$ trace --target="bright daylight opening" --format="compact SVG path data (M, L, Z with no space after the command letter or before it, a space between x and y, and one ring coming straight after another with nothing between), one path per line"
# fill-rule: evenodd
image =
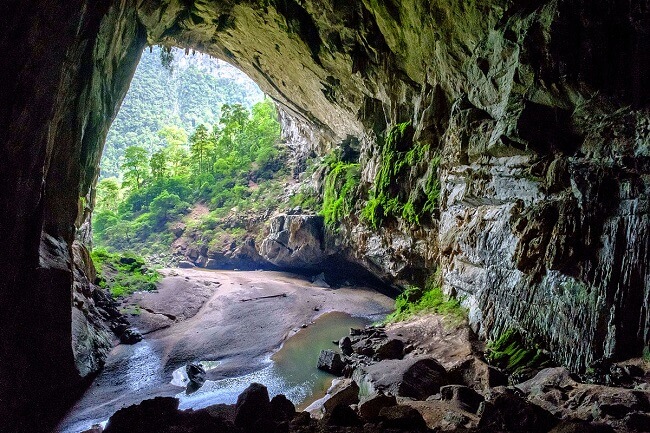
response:
M267 386L271 395L284 394L301 410L323 397L334 376L316 368L321 350L339 350L332 342L346 335L351 327L360 328L384 317L394 301L363 284L368 282L337 270L324 240L323 201L315 191L327 158L312 155L298 163L296 149L282 140L277 107L249 78L233 66L205 55L156 47L144 53L120 111L109 132L102 158L93 217L93 259L97 269L96 283L105 291L105 298L97 302L114 315L109 322L120 344L103 348L110 352L104 369L61 426L61 431L81 431L105 420L118 409L154 396L176 396L182 408L200 408L219 403L234 403L240 393L254 381Z

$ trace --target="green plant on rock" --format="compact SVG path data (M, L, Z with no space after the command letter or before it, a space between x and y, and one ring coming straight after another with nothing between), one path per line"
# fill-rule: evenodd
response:
M436 209L440 192L440 186L437 176L437 169L440 162L440 157L436 155L428 161L426 161L427 156L431 153L429 144L418 142L413 142L413 132L410 121L395 125L388 130L382 145L381 163L375 179L367 202L362 212L362 218L372 227L377 229L386 218L399 218L414 226L420 225L422 216ZM421 166L424 161L428 163L427 178L423 190L417 188L411 191L403 187L411 181L410 177L414 167Z
M437 283L438 279L437 273L428 279L424 289L416 286L409 286L395 299L395 311L385 318L385 323L390 323L402 321L416 315L430 313L439 314L447 317L452 324L460 324L466 319L467 315L466 310L462 307L457 299L445 295Z
M148 291L156 289L156 284L161 277L159 273L146 267L144 259L132 254L123 254L111 253L104 249L99 248L92 251L91 256L97 272L97 280L101 288L107 288L114 297L120 297L129 295L137 291Z
M324 186L322 213L326 225L331 228L335 228L342 219L353 211L355 194L360 181L360 165L357 163L352 163L341 161L336 159L328 162L330 169L325 179Z
M531 370L545 367L550 365L551 361L545 353L538 347L528 345L520 333L516 330L512 329L508 329L495 340L489 342L487 346L487 358L490 363L503 370L508 374L517 376Z

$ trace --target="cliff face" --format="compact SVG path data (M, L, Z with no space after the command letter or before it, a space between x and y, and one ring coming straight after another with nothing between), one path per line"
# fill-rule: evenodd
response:
M83 238L103 140L145 44L163 43L198 49L238 65L278 101L306 140L307 153L343 146L358 154L362 174L352 215L344 219L340 233L350 255L376 273L397 281L420 281L440 265L446 290L463 298L470 311L472 324L483 336L495 336L507 328L515 328L549 348L557 359L576 370L603 356L616 358L638 353L648 343L650 328L649 212L650 168L650 85L650 9L645 2L624 0L434 1L417 0L344 2L339 0L282 1L70 0L63 6L37 0L11 0L1 5L0 56L11 61L1 69L0 91L6 102L0 106L0 237L5 245L0 254L0 390L14 398L1 400L2 422L14 422L9 431L25 430L57 415L48 394L78 388L79 373L71 345L71 305L74 269L72 247L75 236ZM398 199L400 213L376 207L368 215L382 218L381 225L358 216L378 191L376 179L387 178L386 195ZM406 162L397 171L385 165L402 153ZM46 391L33 395L35 383Z

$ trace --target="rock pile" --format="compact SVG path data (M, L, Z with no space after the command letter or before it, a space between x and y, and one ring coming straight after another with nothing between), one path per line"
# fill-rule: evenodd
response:
M363 330L352 329L349 336L342 338L338 343L340 354L332 350L323 350L318 361L318 368L347 378L335 382L325 397L306 409L315 417L324 421L344 416L349 424L354 416L366 423L378 422L381 429L402 428L444 431L483 432L621 432L650 432L650 375L638 364L620 365L611 363L589 375L605 378L616 386L581 383L578 377L564 368L545 368L533 378L513 386L506 386L506 377L485 363L478 354L451 367L447 359L436 359L432 354L413 349L413 344L393 337L382 328L371 328ZM348 407L353 412L340 410L341 405Z

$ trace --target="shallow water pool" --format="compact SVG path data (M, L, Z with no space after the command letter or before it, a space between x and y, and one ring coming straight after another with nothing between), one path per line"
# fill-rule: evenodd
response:
M268 365L262 369L247 375L215 381L206 381L202 388L189 396L182 392L175 396L180 400L180 409L197 409L220 403L229 404L235 403L239 394L254 382L264 384L268 389L271 397L278 394L283 394L293 402L300 411L311 403L324 395L334 376L317 369L316 365L320 351L324 349L337 349L333 342L348 334L350 328L361 328L371 323L371 319L351 316L340 312L331 312L321 316L306 328L301 330L286 341L280 350L268 360Z

